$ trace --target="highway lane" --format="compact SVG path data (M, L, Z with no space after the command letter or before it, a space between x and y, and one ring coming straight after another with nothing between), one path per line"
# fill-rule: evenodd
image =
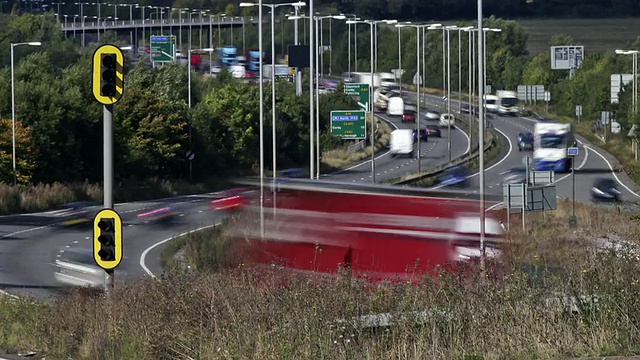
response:
M591 188L596 178L609 178L615 180L620 185L620 189L623 193L623 201L634 202L640 200L640 187L631 180L625 172L615 174L611 171L617 161L612 155L592 144L578 134L576 136L580 150L579 156L576 160L576 200L587 203L591 203ZM501 184L503 177L502 173L514 167L522 166L524 156L533 156L532 152L519 152L515 142L520 131L527 130L533 132L534 125L538 120L524 117L503 117L493 116L488 120L510 145L510 149L496 166L488 167L485 172L486 193L500 195L502 191ZM557 196L565 198L571 198L574 191L570 174L556 174ZM442 106L443 102L441 97L433 95L425 95L427 106ZM471 177L468 189L477 194L477 175ZM451 98L452 110L458 108L458 101ZM462 106L469 104L463 101Z
M60 286L53 275L57 268L53 265L56 259L65 260L71 250L92 249L92 230L89 226L68 228L43 225L37 226L20 225L20 227L3 225L1 228L4 233L0 239L0 288L13 294L32 296L38 298L46 298L57 293ZM184 215L179 217L171 224L151 223L138 220L137 215L151 208L160 206L165 201L132 203L115 207L123 217L124 248L123 261L116 271L116 280L140 276L144 271L139 264L140 256L145 249L160 239L220 221L208 209L208 196L176 197L184 208ZM21 217L33 217L28 214Z

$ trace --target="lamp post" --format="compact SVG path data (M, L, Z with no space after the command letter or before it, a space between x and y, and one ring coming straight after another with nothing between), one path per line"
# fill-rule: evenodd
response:
M450 49L450 30L456 30L458 26L452 25L454 26L447 26L443 28L446 32L447 36L446 38L447 46L447 104L447 112L448 116L452 116L451 113L451 88ZM452 160L451 139L451 121L448 121L448 160L449 164Z
M396 24L397 20L383 20L379 21L373 20L348 20L347 24L365 23L370 25L370 88L368 101L369 105L367 110L371 115L371 122L370 139L372 151L371 152L371 173L372 183L375 183L376 174L375 171L375 118L373 115L373 108L374 72L374 33L374 29L378 23Z
M12 151L13 173L13 181L14 187L17 183L16 158L16 147L15 124L15 86L14 63L14 47L23 45L32 46L41 46L41 42L24 42L22 43L11 43L11 49L10 53L11 57L11 97L12 119Z
M192 104L191 97L191 61L193 52L206 52L211 53L215 50L213 48L193 49L189 48L188 53L188 62L187 66L188 72L188 106L190 110ZM191 146L192 148L192 126L190 122L189 127L189 143L190 151L192 151ZM189 164L189 173L190 181L192 181L192 162L190 159Z
M348 67L349 79L351 79L351 24L347 23L348 27ZM361 20L354 14L339 14L346 17L345 18L345 19L350 20ZM355 35L355 39L357 39L357 32Z
M462 100L461 96L462 86L462 69L461 48L462 44L461 41L462 35L461 31L468 32L472 27L470 26L458 28L458 112L461 113L462 107L461 109ZM470 73L470 66L467 71ZM469 55L470 53L470 46L469 48Z
M272 157L273 163L272 176L275 181L276 178L277 166L276 126L276 101L275 94L276 96L275 75L275 9L282 6L288 6L301 7L307 5L303 2L271 4L257 3L248 3L244 2L239 4L240 7L264 6L271 9L271 74L272 96ZM259 22L262 23L262 17L260 17Z
M487 57L487 39L486 32L500 32L503 30L496 28L482 28L484 34L482 38L483 40L483 49L481 53L483 56L483 81L482 85L484 90L482 91L486 91L487 81L487 62L488 64ZM479 118L483 123L483 131L486 131L486 110L483 117ZM481 144L483 143L478 143Z
M420 76L420 33L422 28L432 28L435 26L440 26L440 24L422 25L415 25L407 23L397 24L396 27L400 31L402 27L414 27L416 30L416 77L419 83ZM418 173L422 172L421 171L421 152L420 145L421 141L420 136L421 136L420 131L420 84L416 87L417 113L415 121L416 131L418 135L417 148L418 158L417 156L418 168Z
M484 31L478 31L478 73L479 117L480 121L479 130L479 178L479 190L480 200L479 204L480 226L480 262L481 272L485 270L485 222L484 187L485 178L484 147L484 138L485 124L483 120L484 112L483 99L484 87L483 80L484 76L483 71L483 45ZM479 30L483 30L483 9L482 0L477 0L477 22Z
M632 109L635 115L637 112L637 62L638 54L640 51L636 50L618 50L614 50L616 54L625 55L632 55L632 75L633 79L632 84L632 89L633 93L632 100Z
M474 115L473 106L472 96L473 80L472 82L474 71L472 67L472 55L473 51L472 44L474 28L470 26L461 29L468 33L468 88L468 99L470 120L469 123L469 132L470 144L472 141L472 125L475 119Z

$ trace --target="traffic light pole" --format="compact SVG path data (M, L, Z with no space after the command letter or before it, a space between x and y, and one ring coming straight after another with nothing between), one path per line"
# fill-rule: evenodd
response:
M103 146L103 185L104 207L106 209L114 209L113 192L114 171L113 162L113 120L114 104L109 105L104 105L103 116L104 145ZM110 291L114 285L114 269L105 270L105 291Z

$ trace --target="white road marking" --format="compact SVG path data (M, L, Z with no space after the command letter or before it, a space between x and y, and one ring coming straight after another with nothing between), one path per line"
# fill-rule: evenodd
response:
M139 263L143 270L151 277L156 278L156 277L146 265L146 257L150 251L157 247L161 245L177 238L185 236L196 232L215 227L221 225L221 223L216 223L218 224L204 226L190 231L185 232L175 236L165 239L153 244L143 251L141 255Z

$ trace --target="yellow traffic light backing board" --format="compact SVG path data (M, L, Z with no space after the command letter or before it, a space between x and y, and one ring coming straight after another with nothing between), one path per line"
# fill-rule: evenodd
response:
M122 225L122 220L120 216L116 211L109 209L103 209L94 217L93 238L93 247L94 259L97 265L103 269L110 270L118 266L121 261L123 256ZM115 261L103 261L98 254L101 246L100 242L98 240L101 231L98 224L102 218L114 218L114 224L115 236L114 240L115 256Z
M124 57L122 51L115 45L106 44L101 46L95 50L93 57L92 72L93 70L92 81L92 88L94 96L97 101L105 105L109 105L114 104L119 101L123 94L124 88ZM100 91L101 85L101 54L116 54L116 58L117 62L116 67L116 96L112 97L102 96Z

